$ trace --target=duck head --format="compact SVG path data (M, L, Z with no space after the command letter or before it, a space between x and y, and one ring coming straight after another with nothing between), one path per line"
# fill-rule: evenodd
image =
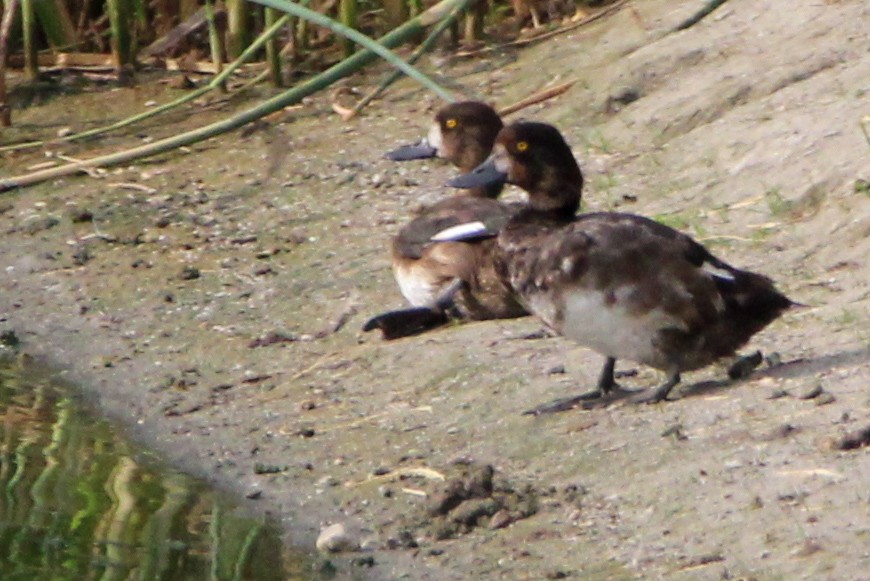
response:
M503 181L524 189L529 195L529 207L534 210L573 216L579 207L583 184L583 175L570 148L559 131L551 125L535 122L518 122L505 127L499 132L489 158L470 172L447 181L449 186L465 189L484 187L491 183Z
M497 134L503 127L502 120L494 109L485 103L473 101L466 101L447 105L438 111L428 133L427 137L417 144L400 147L386 154L387 158L396 161L439 157L447 160L464 172L468 172L485 160L490 153Z

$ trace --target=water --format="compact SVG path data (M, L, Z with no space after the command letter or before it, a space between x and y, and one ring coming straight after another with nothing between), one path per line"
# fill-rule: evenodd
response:
M290 568L300 571L300 561L288 563L276 530L265 522L235 514L229 504L198 481L158 465L118 436L109 423L95 418L78 404L70 391L16 365L14 360L0 358L0 580L177 580L279 580L302 577L291 575Z

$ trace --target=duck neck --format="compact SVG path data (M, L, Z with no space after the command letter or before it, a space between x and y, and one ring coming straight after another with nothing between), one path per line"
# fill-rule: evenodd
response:
M546 158L534 160L537 162L526 164L524 172L518 172L520 179L515 183L527 191L529 197L528 208L534 212L561 220L573 220L580 206L584 181L583 175L571 151L566 147L547 152Z
M583 182L582 174L578 173L567 179L545 179L540 181L537 187L529 190L529 199L528 206L531 211L559 221L569 221L573 220L581 204Z
M480 186L462 191L464 195L477 198L482 198L497 199L500 195L504 187L504 183L495 183L484 186Z
M537 215L556 222L570 222L575 218L580 206L580 196L575 196L569 199L564 197L553 198L548 195L545 198L540 192L530 196L530 202L526 212Z

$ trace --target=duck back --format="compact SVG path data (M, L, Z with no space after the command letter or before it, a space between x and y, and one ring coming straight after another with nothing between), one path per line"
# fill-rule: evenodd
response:
M631 359L664 370L692 371L733 353L792 304L766 277L734 268L711 254L701 245L684 234L641 216L613 213L585 214L568 223L530 212L509 223L500 234L496 268L502 279L516 291L523 304L554 330L609 357Z

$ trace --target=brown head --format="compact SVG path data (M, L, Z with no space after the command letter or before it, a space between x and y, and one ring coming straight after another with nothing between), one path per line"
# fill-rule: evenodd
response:
M436 157L445 158L465 174L488 158L497 135L503 126L502 120L493 108L483 103L474 101L466 101L447 105L439 110L426 138L418 144L401 147L388 153L386 158L398 161ZM495 197L501 192L501 185L491 184L484 188L476 188L473 194Z
M573 217L580 205L583 183L582 173L572 152L559 131L551 125L534 122L518 122L504 128L499 132L490 157L470 173L451 180L448 184L459 188L480 187L497 180L504 180L525 190L529 197L529 207L533 210L557 214L561 216Z

